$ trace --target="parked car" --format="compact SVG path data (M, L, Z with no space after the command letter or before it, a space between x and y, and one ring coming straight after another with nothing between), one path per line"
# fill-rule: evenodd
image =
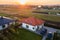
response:
M47 29L43 28L42 28L40 32L40 34L44 36L47 32Z
M53 35L50 31L47 35L47 36L46 40L51 40L53 36Z

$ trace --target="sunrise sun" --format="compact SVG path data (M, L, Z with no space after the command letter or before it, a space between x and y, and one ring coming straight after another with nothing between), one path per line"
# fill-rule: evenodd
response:
M27 1L25 0L20 0L20 4L26 4Z

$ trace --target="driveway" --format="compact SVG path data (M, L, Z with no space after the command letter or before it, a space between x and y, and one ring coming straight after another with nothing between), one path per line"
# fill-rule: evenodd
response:
M44 26L44 28L46 28L48 33L51 32L52 32L53 36L55 34L53 33L57 31L57 29L49 27ZM46 40L47 34L43 37L43 39L41 40Z
M57 29L49 27L44 26L44 28L45 28L49 31L47 32L52 32L53 33L57 31Z

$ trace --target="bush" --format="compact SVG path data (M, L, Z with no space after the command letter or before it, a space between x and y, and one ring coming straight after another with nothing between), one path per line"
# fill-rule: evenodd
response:
M53 40L60 40L60 35L58 33L54 33L54 35Z

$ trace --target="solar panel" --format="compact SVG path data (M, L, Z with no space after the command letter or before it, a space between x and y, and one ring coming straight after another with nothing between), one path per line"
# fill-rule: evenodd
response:
M13 20L8 19L4 18L0 18L0 25L9 24L11 22L13 22Z

